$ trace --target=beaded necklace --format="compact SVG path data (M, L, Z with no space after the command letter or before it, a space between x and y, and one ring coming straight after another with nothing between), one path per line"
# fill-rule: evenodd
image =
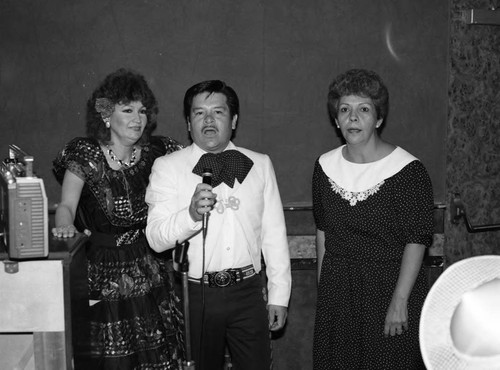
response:
M108 154L113 161L120 164L123 167L130 167L134 165L136 158L136 153L137 149L134 145L131 157L128 163L117 158L113 151L112 150L109 146L110 145L106 145L106 146L108 150Z

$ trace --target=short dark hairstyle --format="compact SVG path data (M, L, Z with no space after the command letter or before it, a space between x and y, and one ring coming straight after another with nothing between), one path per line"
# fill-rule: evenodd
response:
M344 96L354 95L372 99L375 106L377 114L377 119L386 118L388 114L389 104L389 94L387 88L378 74L374 72L363 69L352 69L343 73L336 77L329 87L328 100L328 107L331 119L337 118L340 98Z
M108 143L110 139L110 130L105 127L101 113L96 111L96 99L101 98L106 98L113 104L126 104L136 101L140 101L146 109L147 123L139 143L147 143L157 125L158 103L152 91L145 80L144 76L130 69L121 68L116 71L106 76L87 101L87 112L86 117L87 135L96 139L100 142Z
M229 108L231 119L235 115L239 115L239 100L237 95L233 88L229 87L225 82L218 80L208 80L196 84L190 87L186 92L184 98L184 116L187 122L188 121L191 113L192 104L194 97L202 93L206 92L210 94L217 93L221 93L225 95L227 100L227 104Z

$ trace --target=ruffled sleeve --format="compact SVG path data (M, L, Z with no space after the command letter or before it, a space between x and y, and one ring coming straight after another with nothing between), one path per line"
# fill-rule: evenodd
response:
M66 170L68 170L86 182L91 173L96 170L103 159L103 154L97 142L93 139L80 137L72 140L64 146L62 150L58 154L56 158L53 162L53 171L58 182L62 184Z

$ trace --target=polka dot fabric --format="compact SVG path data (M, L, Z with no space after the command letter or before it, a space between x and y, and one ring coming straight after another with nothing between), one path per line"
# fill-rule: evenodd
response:
M209 169L213 172L211 184L214 188L224 182L232 189L236 178L240 184L243 182L253 165L253 161L242 153L236 150L228 150L216 154L212 153L207 153L203 154L197 164L193 169L193 173L203 176L205 169Z
M401 260L406 244L415 243L431 246L433 230L433 203L432 188L428 174L421 162L414 160L394 175L384 180L380 185L378 191L355 203L343 198L341 192L335 191L318 160L315 165L313 180L313 193L314 215L317 228L325 232L325 253L321 270L314 332L313 361L315 370L348 369L424 369L419 349L418 334L420 312L428 289L424 272L421 268L408 302L409 330L400 335L384 337L385 318L399 274Z

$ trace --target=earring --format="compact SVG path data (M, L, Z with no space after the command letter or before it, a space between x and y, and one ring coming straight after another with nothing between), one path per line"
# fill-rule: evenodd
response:
M107 119L103 122L105 122L106 129L107 127L109 130L110 126L110 122L109 119Z

